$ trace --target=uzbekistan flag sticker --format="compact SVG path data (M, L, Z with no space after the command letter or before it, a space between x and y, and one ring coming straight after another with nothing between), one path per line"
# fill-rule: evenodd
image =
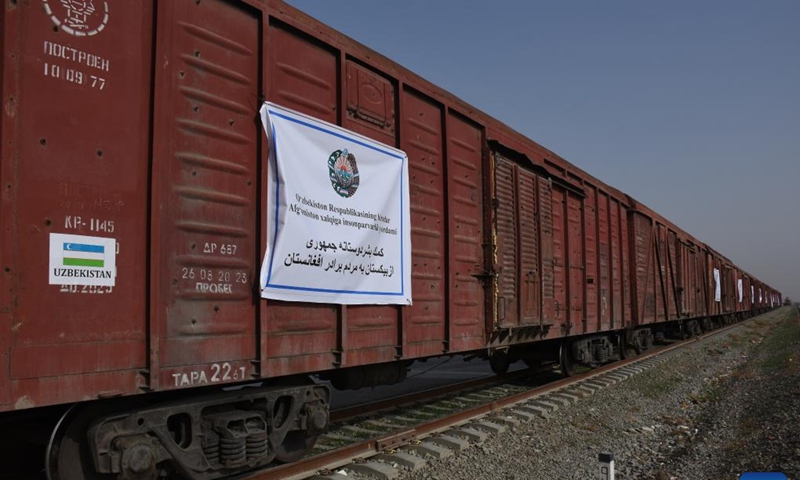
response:
M116 274L116 239L111 238L51 233L50 238L49 284L58 285L115 286Z
M103 268L105 263L104 261L105 247L102 245L74 243L64 243L63 248L64 252L63 263L64 266L77 266Z

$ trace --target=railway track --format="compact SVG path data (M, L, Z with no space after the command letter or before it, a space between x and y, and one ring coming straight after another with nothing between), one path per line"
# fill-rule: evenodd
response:
M299 461L238 477L238 480L306 479L333 471L346 465L353 470L367 473L386 469L388 465L370 459L386 452L393 454L381 458L400 465L412 460L401 448L437 457L437 448L459 449L489 434L504 430L511 425L537 417L547 417L553 411L571 404L608 386L613 385L664 361L682 349L754 320L757 316L742 322L727 326L687 339L652 349L640 355L600 367L572 377L555 379L556 371L521 370L512 374L475 380L402 397L332 412L332 425L329 432L321 437L311 453Z

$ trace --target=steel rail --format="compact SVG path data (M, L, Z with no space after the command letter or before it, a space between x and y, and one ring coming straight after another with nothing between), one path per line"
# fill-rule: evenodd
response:
M539 367L534 368L525 368L513 372L497 375L491 375L474 379L432 388L412 393L373 402L356 405L331 411L331 423L336 423L384 411L398 408L403 406L428 400L436 400L451 394L467 390L484 387L534 375L538 373L544 373L549 370Z

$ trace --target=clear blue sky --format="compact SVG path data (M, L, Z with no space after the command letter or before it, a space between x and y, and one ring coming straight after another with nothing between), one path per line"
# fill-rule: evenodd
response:
M290 4L390 58L500 120L606 182L637 198L704 242L710 244L745 269L796 300L800 300L800 0L607 1L460 1L290 0Z

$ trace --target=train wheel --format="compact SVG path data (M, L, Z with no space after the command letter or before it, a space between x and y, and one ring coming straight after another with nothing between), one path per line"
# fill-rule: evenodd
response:
M100 413L95 409L85 408L75 405L64 414L54 429L47 447L45 459L45 472L48 480L104 480L109 478L108 476L97 474L92 467L92 462L89 456L86 439L86 433L92 419Z
M700 325L697 321L691 321L690 323L689 321L690 336L695 337L696 337L702 334L702 331Z
M617 344L620 357L623 360L635 356L636 354L635 350L629 347L625 334L619 334L618 337Z
M577 367L572 354L572 343L565 339L561 344L559 354L559 360L562 376L567 377L574 376L577 372Z
M511 362L507 354L500 352L495 352L489 359L491 368L494 373L499 375L507 373Z
M290 463L299 460L311 450L318 439L318 435L308 436L303 432L299 431L292 431L287 434L282 444L278 449L276 453L275 460L284 463Z
M703 332L707 332L713 330L714 327L710 319L710 318L705 317L707 318L703 318L702 322L702 330Z

